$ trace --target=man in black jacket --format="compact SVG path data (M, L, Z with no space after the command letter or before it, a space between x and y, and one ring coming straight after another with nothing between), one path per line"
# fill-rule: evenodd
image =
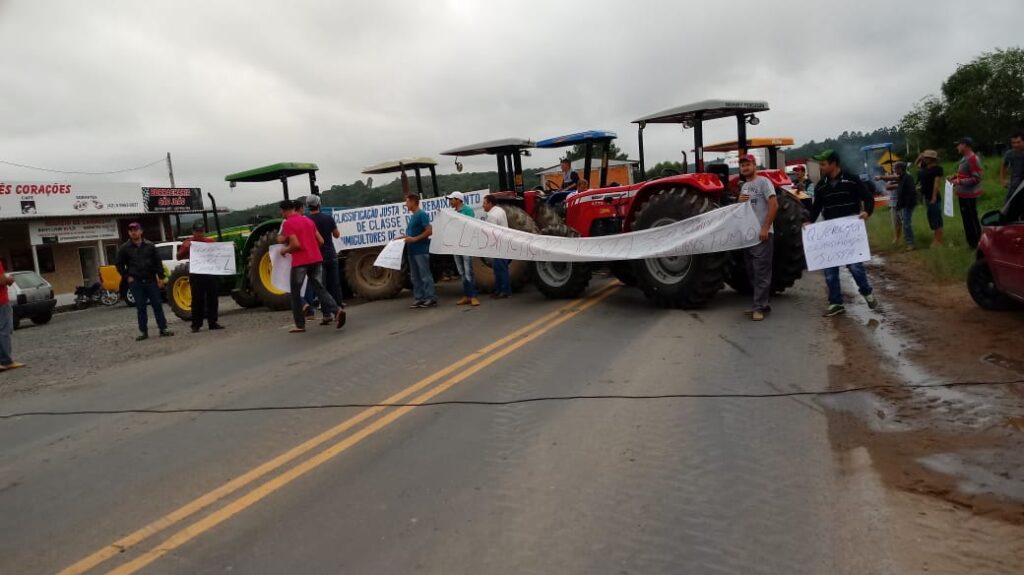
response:
M136 341L148 340L148 329L147 302L152 306L161 337L172 336L173 332L168 327L162 306L162 298L161 291L164 286L164 267L154 244L144 239L141 224L131 223L128 227L130 240L120 246L117 254L116 267L121 275L128 283L128 287L134 296L137 312L140 334L136 337Z
M832 150L827 150L811 158L819 162L822 179L816 186L810 216L810 222L815 222L820 215L826 220L852 216L857 216L866 221L874 211L874 194L872 188L857 177L843 172L841 168L839 154ZM824 316L829 317L845 313L839 276L839 267L824 269L828 293L829 305ZM871 309L877 308L878 303L862 263L854 263L846 266L853 277L861 294Z

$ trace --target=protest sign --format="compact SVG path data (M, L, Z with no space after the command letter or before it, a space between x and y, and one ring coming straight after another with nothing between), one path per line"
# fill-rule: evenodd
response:
M340 237L333 240L336 251L382 246L395 239L404 232L411 214L402 202L383 205L333 211L331 215L337 224L340 232ZM446 197L422 199L419 207L433 219L438 212L450 206ZM464 193L464 203L478 213L482 213L482 199L488 193L487 189Z
M234 275L236 271L235 248L233 242L191 242L189 252L189 273L194 274L219 275Z
M388 243L380 253L374 262L373 266L395 270L400 270L402 266L402 260L406 242L402 239L397 239Z
M864 220L857 216L852 216L810 224L803 229L803 243L808 271L812 271L866 261L870 259L870 249Z
M269 246L269 253L271 260L271 283L277 289L284 292L290 292L290 283L291 255L282 253L284 246L279 244Z
M704 214L660 227L616 235L581 238L537 235L508 228L460 215L449 209L443 210L435 217L430 249L431 253L518 260L557 262L592 261L607 261L669 257L735 250L758 244L760 224L749 203L743 203L720 208Z
M946 217L953 217L954 215L953 201L954 193L954 185L952 182L946 181L944 190L943 205L943 212Z

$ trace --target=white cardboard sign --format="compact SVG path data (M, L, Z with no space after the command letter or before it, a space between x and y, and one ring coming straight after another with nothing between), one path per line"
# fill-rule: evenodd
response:
M867 261L871 258L865 222L859 216L850 216L811 224L803 229L803 242L808 271L813 271Z
M944 189L943 204L943 212L946 217L953 217L954 215L953 199L954 195L954 185L951 181L946 181Z
M234 275L236 271L235 248L233 242L191 242L189 250L189 273L194 274L217 275Z
M406 242L402 239L396 239L388 243L380 253L374 262L373 266L395 270L401 270L404 251Z

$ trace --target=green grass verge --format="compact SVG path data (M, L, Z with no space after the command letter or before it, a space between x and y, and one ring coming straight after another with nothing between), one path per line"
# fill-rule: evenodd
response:
M944 218L943 245L938 248L931 248L933 234L928 225L925 206L919 204L913 214L913 222L916 250L906 255L922 264L923 269L938 280L946 282L963 282L969 267L975 260L975 253L966 244L958 203L954 200L954 218ZM893 246L894 232L891 222L891 215L888 207L877 208L867 225L869 239L873 253L884 255L905 250L905 243ZM978 208L979 216L1002 207L1007 192L999 183L1000 158L987 158L982 161L984 195L979 199ZM955 172L957 163L946 162L942 165L946 176Z

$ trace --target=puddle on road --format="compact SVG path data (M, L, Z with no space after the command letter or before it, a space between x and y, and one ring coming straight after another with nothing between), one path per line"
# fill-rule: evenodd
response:
M916 460L929 470L955 478L957 482L957 489L970 495L990 494L1012 500L1024 501L1024 481L1020 470L1010 463L1020 458L1008 449L993 449L954 453L942 453L920 458Z

